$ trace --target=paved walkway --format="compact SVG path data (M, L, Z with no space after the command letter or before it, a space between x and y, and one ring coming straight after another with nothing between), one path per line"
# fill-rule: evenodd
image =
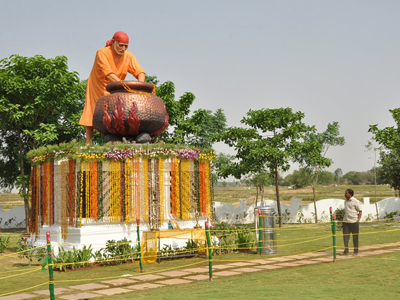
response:
M55 288L56 299L74 300L83 299L89 299L109 295L128 293L148 289L159 288L170 285L185 284L201 280L209 280L208 271L208 267L197 267L184 269L177 271L171 271L152 274L142 275L104 281L97 283L90 283L70 286L67 288ZM297 267L314 264L333 262L332 253L326 252L315 252L291 256L262 259L257 259L248 261L223 264L213 264L213 279L228 276L239 275L244 273L278 269L292 267ZM338 256L337 260L351 259L368 256L388 253L400 251L400 243L390 243L360 247L360 254L357 256L350 255L344 256ZM49 289L44 290L1 297L0 300L21 300L26 299L39 300L49 299Z

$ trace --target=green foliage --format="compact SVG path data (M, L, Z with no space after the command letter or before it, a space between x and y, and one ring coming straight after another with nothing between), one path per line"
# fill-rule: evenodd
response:
M334 173L334 180L336 184L342 184L344 183L343 172L341 168L337 168L334 172L333 175Z
M21 258L26 258L28 261L30 265L31 265L35 257L38 262L39 262L43 260L46 254L47 253L45 249L41 247L34 247L30 241L29 241L27 236L23 235L22 235L17 244L18 248L18 256Z
M295 170L291 173L293 174L288 174L285 178L285 182L289 183L293 188L297 189L306 187L310 185L311 181L311 180L306 171L302 169L298 170Z
M211 147L217 134L223 132L226 127L226 118L222 109L218 109L214 114L209 110L199 109L191 112L190 108L195 100L194 94L187 92L182 95L179 100L175 100L175 86L173 82L169 81L159 84L156 76L146 76L146 81L156 85L156 95L164 100L169 117L169 124L168 129L159 136L160 139L168 143L177 144L185 144L200 147Z
M399 215L399 212L397 211L393 211L391 212L385 212L385 216L383 218L385 222L393 222L395 221L395 217Z
M254 239L254 230L252 230L246 227L242 226L237 226L237 234L235 243L236 243L238 249L249 249L253 248L255 240Z
M364 182L362 177L362 173L360 172L355 171L351 171L347 173L342 177L346 180L346 181L348 184L355 185L359 185L363 183Z
M323 185L329 185L334 183L334 174L332 172L326 171L320 171L318 178L318 184Z
M74 269L77 267L84 267L92 263L90 261L93 257L91 245L87 248L85 244L82 249L76 249L74 246L72 251L68 250L66 251L63 247L59 247L59 254L53 258L53 262L55 269L59 269L61 271L65 271L68 269Z
M118 241L112 240L108 240L104 249L102 249L104 257L108 260L112 260L114 264L118 264L125 263L129 261L133 261L137 258L138 250L137 246L131 246L132 241L131 241L124 238Z
M4 237L0 236L0 253L3 253L8 246L9 246L10 242L10 237Z
M232 167L227 170L231 173L226 175L231 175L238 178L251 172L258 173L269 172L274 178L278 208L279 224L282 225L280 208L279 183L279 172L289 170L291 161L296 157L298 157L300 152L305 150L300 141L304 138L306 133L314 132L316 128L308 126L302 122L304 115L302 112L293 112L291 108L281 108L277 109L271 109L249 110L241 122L247 128L235 127L230 127L225 132L220 135L220 139L230 146L235 148L236 152L236 161L232 162Z
M220 222L214 226L211 231L211 235L216 237L218 241L218 245L214 245L214 253L217 254L225 253L229 253L238 249L251 249L254 245L254 230L244 225L239 225L229 224L225 222Z
M379 129L377 124L373 125L370 125L369 131L374 135L373 138L381 147L376 149L380 149L380 158L379 162L381 165L380 176L384 182L388 184L396 190L400 191L400 145L400 108L395 108L397 109L389 110L397 126L388 127L381 129Z
M345 208L337 208L334 212L334 214L336 214L337 229L341 229L342 227L342 225L344 217L345 212Z
M332 160L326 157L327 152L331 146L340 146L344 145L345 141L344 137L339 136L339 126L338 122L334 122L327 125L327 129L321 133L317 133L310 131L305 134L304 141L302 145L303 150L296 153L296 160L300 165L306 176L310 178L311 186L313 190L314 202L314 209L315 223L319 222L317 218L316 195L315 186L320 182L319 178L323 170L331 165ZM334 178L325 178L323 180L332 182Z
M58 143L71 140L79 136L83 136L83 129L78 126L78 122L84 102L77 99L84 99L85 87L79 80L78 74L68 70L67 57L59 56L52 59L47 59L39 55L30 58L17 55L13 55L0 61L0 187L11 187L15 185L18 177L18 186L25 202L25 206L29 207L27 201L30 166L25 154L30 150L51 143Z
M226 222L221 222L217 224L215 224L214 228L210 231L211 235L217 237L217 238L219 242L218 248L214 248L214 252L218 254L225 253L227 253L231 251L237 247L235 247L236 235L236 227L235 225L231 225Z

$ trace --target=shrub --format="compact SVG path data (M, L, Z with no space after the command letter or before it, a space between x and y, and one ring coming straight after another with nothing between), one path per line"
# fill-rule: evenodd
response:
M334 213L336 214L336 227L337 229L341 229L342 228L343 218L344 220L345 209L343 208L337 208Z
M0 235L0 253L3 253L8 246L9 246L10 242L10 237L1 237Z

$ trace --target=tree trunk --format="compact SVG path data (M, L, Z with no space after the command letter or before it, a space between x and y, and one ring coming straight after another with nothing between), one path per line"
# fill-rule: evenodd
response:
M19 194L21 195L21 193L22 193L24 201L25 212L26 228L26 232L29 232L29 214L30 216L29 210L29 206L27 189L25 179L25 169L23 152L22 139L22 135L19 129L18 134L18 141L20 165L20 171L22 184L20 188Z
M316 197L315 184L312 185L313 195L314 208L315 216L315 223L318 223L317 207L316 204Z
M319 168L318 166L316 173L316 175L312 183L313 197L314 207L315 219L315 223L318 223L318 218L316 202L316 192L315 187L318 182Z
M264 199L264 186L261 186L261 201L265 200Z
M278 176L278 168L275 164L275 183L276 191L277 203L278 215L279 223L279 227L282 227L282 219L280 203L279 187Z
M258 189L258 185L256 185L256 196L255 207L257 207L258 203L258 196L259 194Z

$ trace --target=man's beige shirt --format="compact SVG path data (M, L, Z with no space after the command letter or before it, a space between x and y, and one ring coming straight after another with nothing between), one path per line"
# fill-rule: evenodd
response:
M343 222L350 223L354 223L358 221L358 214L361 210L362 212L362 204L360 201L353 197L351 197L351 198L347 200L346 198L345 203L345 212Z

